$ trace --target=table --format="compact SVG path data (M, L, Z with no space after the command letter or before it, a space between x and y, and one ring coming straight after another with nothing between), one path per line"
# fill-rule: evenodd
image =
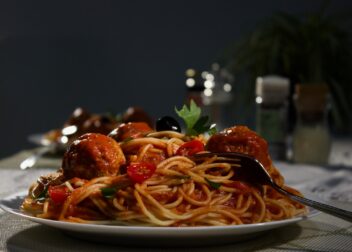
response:
M185 248L147 248L129 247L117 245L94 243L73 238L58 230L34 223L9 214L0 210L0 224L1 228L0 241L0 251L108 251L215 251L340 251L352 251L352 224L332 216L322 213L308 220L270 231L254 239L237 243L207 247ZM18 166L21 161L35 150L25 150L0 161L0 198L15 192L25 190L41 174L47 173L60 166L60 158L46 157L39 162L37 167L26 171L19 170ZM352 179L352 166L346 165L339 165L331 167L301 166L299 170L295 165L277 162L285 177L291 178L286 182L290 184L296 184L300 187L298 182L305 179L313 182L308 184L311 190L324 190L316 184L315 180L331 182L330 180ZM349 181L345 182L347 186L347 193L340 195L343 199L336 199L336 191L327 192L330 196L327 202L352 211L352 188L348 187ZM309 197L318 197L313 192Z

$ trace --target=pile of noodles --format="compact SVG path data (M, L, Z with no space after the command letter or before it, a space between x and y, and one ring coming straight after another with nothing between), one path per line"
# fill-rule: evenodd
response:
M169 226L200 226L233 225L264 222L286 219L306 213L305 207L280 194L269 186L255 186L245 182L236 180L236 165L217 161L215 157L205 159L200 162L195 162L191 157L175 155L178 148L188 140L184 134L168 131L151 133L144 137L119 143L129 163L137 162L144 160L146 155L163 155L167 157L157 164L155 172L151 177L140 183L131 183L126 173L122 171L116 176L99 177L89 180L75 178L63 181L71 193L62 204L54 204L47 196L40 200L33 198L30 193L23 203L22 208L38 217L43 218L82 223L132 225ZM297 191L284 185L284 180L277 169L271 164L267 169L269 173L276 182L287 190L299 195ZM104 195L103 190L114 190L112 195ZM204 136L200 135L195 138L206 144Z

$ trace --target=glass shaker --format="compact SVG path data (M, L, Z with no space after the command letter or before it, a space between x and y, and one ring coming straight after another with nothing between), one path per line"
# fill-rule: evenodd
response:
M271 76L258 77L256 81L256 130L268 143L270 154L274 160L286 160L287 140L287 119L288 99L290 84L289 79L283 77L271 75Z
M294 102L296 111L297 119L293 134L293 161L301 163L322 164L328 163L331 146L331 137L328 126L327 117L329 106L329 95L328 86L324 84L318 85L310 84L303 85L297 84L294 97Z

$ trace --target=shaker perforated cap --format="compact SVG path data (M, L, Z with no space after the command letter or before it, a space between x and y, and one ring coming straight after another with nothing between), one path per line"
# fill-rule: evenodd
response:
M260 102L258 103L273 104L279 104L284 102L287 98L289 94L290 84L289 78L285 78L280 76L271 75L269 76L258 77L256 80L256 86L255 93Z

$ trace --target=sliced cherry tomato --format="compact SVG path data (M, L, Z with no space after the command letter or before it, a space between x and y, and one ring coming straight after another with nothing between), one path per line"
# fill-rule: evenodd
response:
M176 154L176 155L187 156L191 156L199 152L204 151L204 145L201 141L197 140L193 140L188 142L187 142L182 145L177 149Z
M49 197L50 197L52 201L56 204L60 204L64 203L64 202L70 194L70 190L65 186L61 185L57 186L50 186L48 190Z
M130 164L127 168L127 173L131 180L137 183L140 183L151 177L154 173L156 169L156 167L154 164L145 162L142 162L138 163L134 163Z
M151 163L155 165L157 165L161 162L166 158L164 153L158 153L150 151L147 151L144 155L140 161L141 162Z

